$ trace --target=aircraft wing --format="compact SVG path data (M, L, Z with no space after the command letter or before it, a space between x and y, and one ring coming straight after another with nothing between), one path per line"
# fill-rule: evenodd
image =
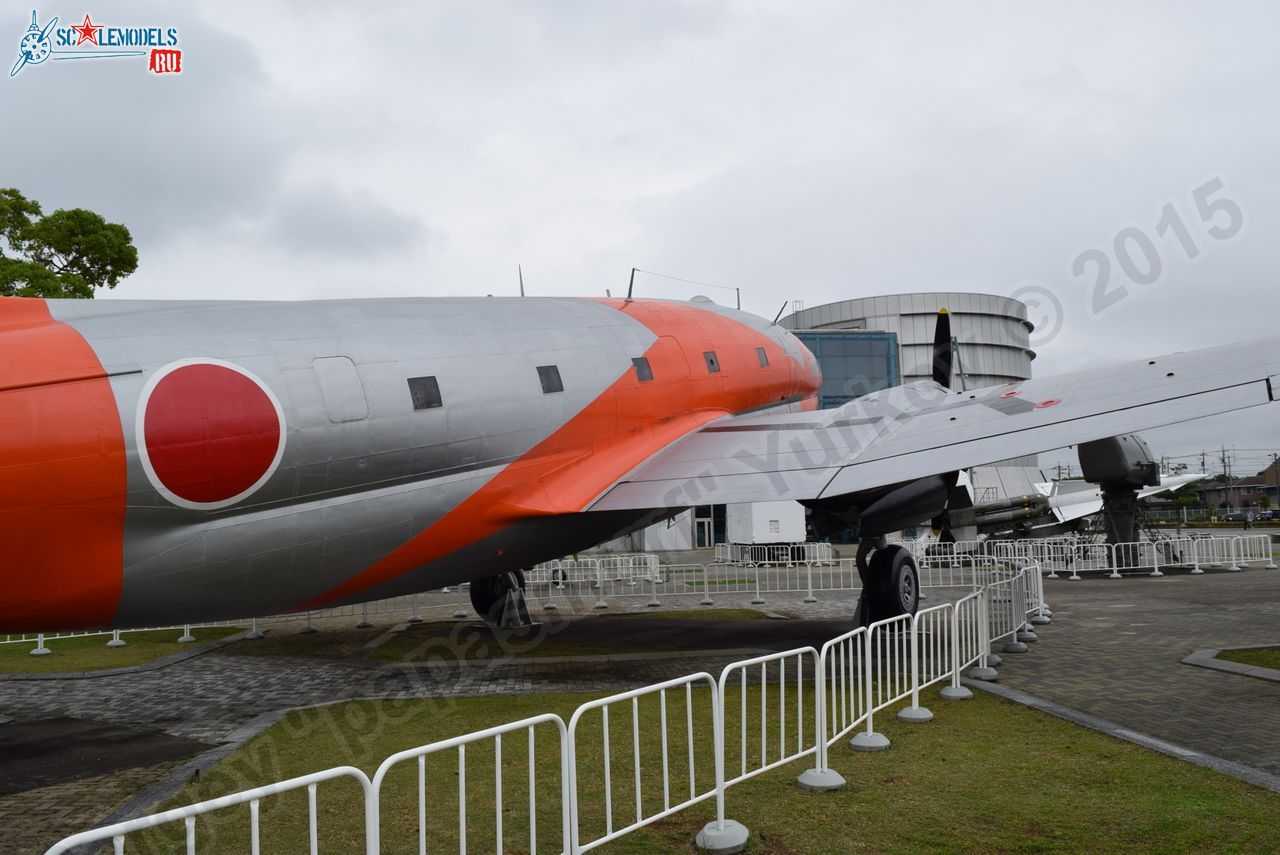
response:
M588 510L671 508L702 504L829 498L1084 442L1261 405L1276 400L1275 383L1280 380L1280 337L1253 342L1181 353L978 390L954 392L928 381L894 388L863 397L837 409L799 414L723 417L694 431L633 470L595 500Z

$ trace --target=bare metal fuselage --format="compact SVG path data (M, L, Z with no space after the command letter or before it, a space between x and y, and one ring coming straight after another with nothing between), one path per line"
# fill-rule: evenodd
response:
M699 424L735 411L810 408L819 378L814 360L792 336L759 318L706 305L564 299L426 298L293 303L102 301L8 301L0 304L0 336L10 357L0 377L7 431L0 463L0 518L10 563L0 613L2 629L40 629L230 618L385 597L484 577L584 548L662 516L669 510L580 513L628 470ZM153 388L176 365L207 363L243 370L277 403L281 421L278 458L248 495L225 502L186 501L166 488L159 460L177 459L176 467L238 467L234 443L220 444L219 431L236 432L236 404L204 399L198 387L172 405L170 438L150 428L140 454L139 433L156 419ZM435 377L441 405L416 409L408 378ZM21 363L24 345L35 359L65 352L64 367L48 369ZM544 392L538 367L555 366L564 389ZM632 360L646 357L654 379L640 379Z

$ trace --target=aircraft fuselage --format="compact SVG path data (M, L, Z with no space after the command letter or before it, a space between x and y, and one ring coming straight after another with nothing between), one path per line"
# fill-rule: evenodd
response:
M582 549L670 514L671 510L581 513L588 504L639 463L702 424L730 413L813 408L821 379L815 360L791 334L755 316L700 303L544 298L428 298L297 302L46 301L3 298L0 302L0 538L4 559L0 630L46 630L235 618L387 597L489 576Z

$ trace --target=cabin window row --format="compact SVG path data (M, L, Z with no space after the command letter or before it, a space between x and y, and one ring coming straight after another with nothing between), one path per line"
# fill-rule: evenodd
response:
M633 359L638 379L643 382L653 380L653 373L647 359L643 358ZM718 357L715 351L705 351L703 355L708 373L718 373L722 370ZM764 347L756 347L755 351L760 368L770 366L768 354Z
M437 377L433 376L409 377L407 382L414 411L439 408L444 405ZM549 365L536 367L543 394L563 393L564 387L557 365Z
M409 377L407 381L414 411L425 410L443 407L443 401L437 378L433 376ZM536 367L543 394L559 393L564 391L563 382L556 364ZM648 382L655 379L651 364L645 356L631 359L637 378L640 382ZM708 351L703 354L708 373L717 373L721 370L717 355L714 351ZM758 346L755 350L760 367L769 367L769 359L765 348Z

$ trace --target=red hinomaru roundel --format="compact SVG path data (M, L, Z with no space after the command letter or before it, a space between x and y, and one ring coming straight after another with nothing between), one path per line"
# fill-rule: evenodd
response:
M285 417L277 399L263 381L241 367L216 359L185 359L169 364L157 371L145 385L138 404L136 439L141 463L152 485L170 502L189 509L212 510L236 504L260 488L277 468L285 445Z

